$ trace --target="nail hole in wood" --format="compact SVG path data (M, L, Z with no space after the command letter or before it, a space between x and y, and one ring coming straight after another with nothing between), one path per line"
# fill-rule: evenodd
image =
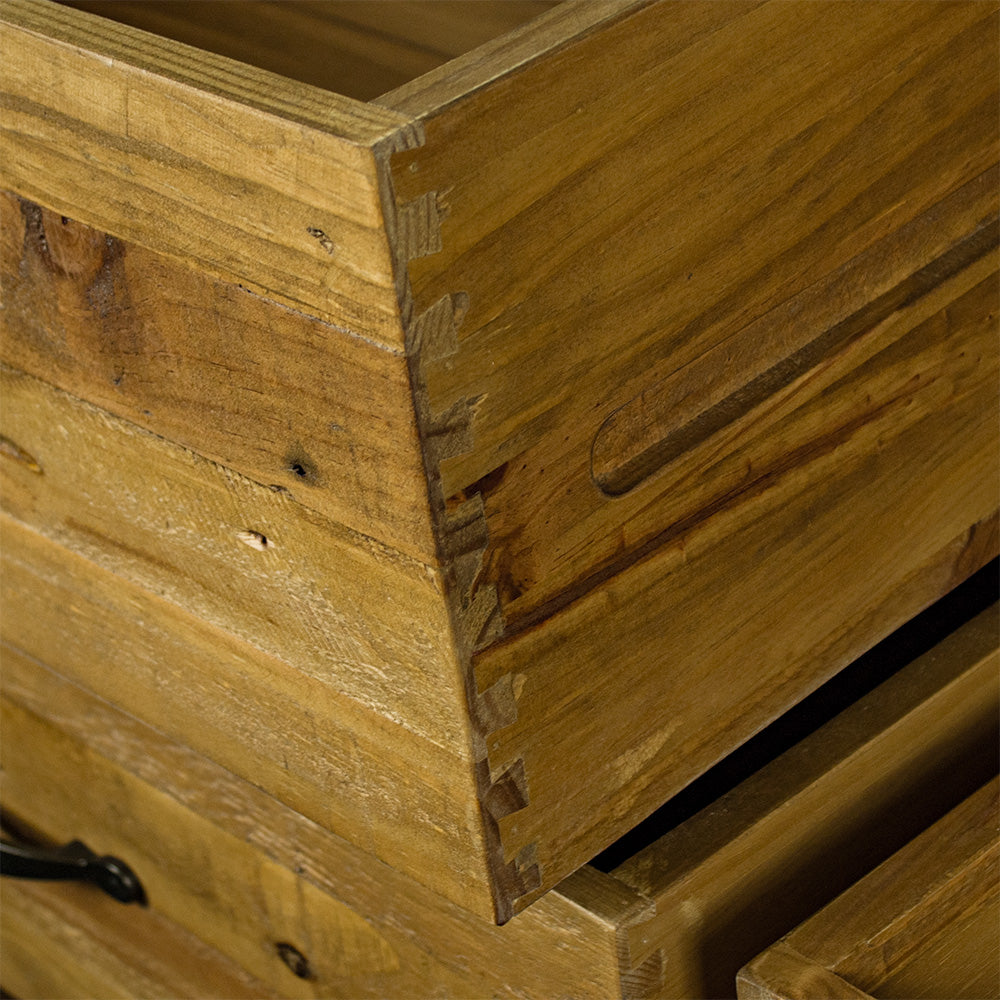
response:
M259 532L251 530L244 530L237 533L237 538L246 545L258 551L264 551L270 548L272 544L266 536Z
M275 945L281 959L297 978L308 980L314 978L308 959L294 946L286 942L280 942Z

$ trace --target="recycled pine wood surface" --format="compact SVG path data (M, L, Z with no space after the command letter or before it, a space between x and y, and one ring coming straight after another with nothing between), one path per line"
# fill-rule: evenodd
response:
M156 914L121 905L85 886L5 881L3 887L4 920L0 923L0 980L9 994L25 1000L84 1000L98 996L110 1000L158 996L189 1000L204 1000L209 997L246 998L276 998L276 994L189 933Z
M517 720L485 737L492 775L523 768L527 805L499 820L506 858L534 859L542 881L589 858L621 819L647 812L788 704L948 588L947 555L995 548L995 414L997 153L996 5L713 5L643 5L546 53L459 94L443 81L405 86L379 103L420 118L424 141L392 158L391 178L399 205L427 204L425 240L441 250L411 258L407 271L423 420L434 430L442 534L454 527L458 593L479 692L505 679L517 695ZM975 511L948 516L957 483ZM982 434L956 467L952 442ZM894 575L885 589L864 565ZM948 408L958 423L933 428ZM799 695L783 687L795 672Z
M0 299L3 305L3 357L6 362L220 463L263 485L279 488L304 505L354 530L432 564L436 548L428 511L427 489L405 357L269 301L249 291L15 197L0 194Z
M484 997L705 997L730 994L741 949L752 955L753 935L720 931L711 911L754 924L758 937L820 904L951 803L985 766L996 739L997 693L995 609L990 609L746 782L608 875L587 866L501 929L478 920L185 747L89 694L8 645L3 649L4 793L7 808L57 840L86 833L96 847L116 851L137 869L150 895L151 919L175 918L261 975L281 996ZM278 940L296 947L309 963L313 980L292 979L273 953ZM82 956L95 975L117 975L87 949ZM293 873L306 883L290 896L284 889ZM79 946L69 942L64 961L80 960ZM728 962L732 967L726 985L715 993ZM97 983L89 995L110 995ZM220 875L205 886L206 869Z
M283 997L411 997L582 998L605 1000L619 992L619 929L648 908L632 891L595 871L578 878L573 900L553 895L544 906L500 928L432 892L212 762L66 680L9 645L3 647L4 793L6 807L21 821L54 840L78 837L128 861L144 883L153 915L175 921L234 960ZM313 978L296 978L276 954L277 943L291 944L306 958Z
M463 878L475 868L480 833L477 804L469 793L469 763L451 748L441 747L344 695L337 685L309 676L292 664L266 654L166 600L67 550L6 516L0 514L0 595L3 639L184 745L206 756L391 866L420 872L470 907L475 901ZM488 895L481 903L490 913Z
M0 184L75 220L97 226L265 294L390 347L401 343L393 265L383 222L371 142L399 132L406 118L229 60L53 4L10 0L4 3L0 87L4 96Z
M739 968L857 881L994 775L1000 701L1000 650L998 646L998 609L995 604L717 801L617 867L612 875L652 903L655 915L628 930L629 955L639 964L658 954L663 978L651 995L659 998L730 997Z
M997 834L998 782L993 780L865 878L742 970L737 984L740 1000L757 1000L835 997L981 998L996 995L1000 984L1000 948L995 931L1000 910L1000 839Z
M3 316L17 331L10 378L27 389L11 422L6 510L23 525L316 679L438 746L468 771L466 793L444 825L478 807L482 828L464 863L406 870L453 896L466 883L506 921L738 744L996 553L996 348L996 4L566 4L366 105L48 2L10 1L0 13L5 60L2 184L86 241L107 239L140 271L177 261L164 302L182 302L187 287L256 321L282 307L282 340L234 363L205 316L177 314L165 363L207 343L170 409L163 371L144 359L119 398L90 346L59 354L60 327L92 345L101 327L100 304L80 302L79 280L53 280L60 303L36 331L22 305ZM224 376L280 355L288 337L323 409L322 381L385 394L386 441L372 458L403 459L367 513L363 501L372 475L343 492L294 486L285 430L329 468L344 468L352 450L295 406L273 449L252 440L286 383L267 377L231 448L186 402L215 361ZM49 252L20 236L6 273ZM168 549L161 525L165 506L185 511ZM256 314L235 284L269 300ZM223 389L220 403L241 409L239 390ZM159 386L143 405L143 372ZM285 479L267 474L281 454ZM141 309L124 326L146 329Z

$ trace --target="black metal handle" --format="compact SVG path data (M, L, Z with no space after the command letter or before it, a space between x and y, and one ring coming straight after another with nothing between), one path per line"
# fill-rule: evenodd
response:
M80 841L75 840L59 848L46 848L0 840L0 874L15 877L48 880L74 880L92 883L121 903L145 903L145 893L139 880L132 870L120 859L110 856L98 856Z

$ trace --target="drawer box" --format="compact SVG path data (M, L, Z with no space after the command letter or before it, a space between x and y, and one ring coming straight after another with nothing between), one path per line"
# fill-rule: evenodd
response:
M480 920L289 809L254 787L7 647L4 651L4 797L8 810L51 840L78 837L125 859L143 881L154 918L171 920L204 939L280 996L381 997L673 998L731 995L736 971L754 954L850 885L989 776L997 738L1000 676L994 605L703 810L607 871L587 865L502 928ZM302 956L297 976L281 954Z
M121 615L133 600L191 624L203 663L245 657L244 690L277 676L282 719L310 718L288 783L254 743L261 719L213 737L207 720L199 748L379 859L465 907L506 921L760 728L996 554L996 6L992 4L565 4L370 101L271 73L260 45L241 51L263 69L44 0L9 0L2 9L3 211L4 509L27 547L67 550L30 574L65 592L85 589L82 556ZM233 55L238 35L145 23ZM107 15L156 18L157 4L116 4ZM385 803L365 813L361 766ZM8 639L45 661L46 652L11 624ZM161 726L156 698L145 698L142 719ZM83 633L80 660L96 658Z
M949 998L972 1000L996 996L1000 990L1000 832L1000 782L994 779L910 844L741 971L738 985L739 1000L812 1000L818 996L868 1000L874 997Z

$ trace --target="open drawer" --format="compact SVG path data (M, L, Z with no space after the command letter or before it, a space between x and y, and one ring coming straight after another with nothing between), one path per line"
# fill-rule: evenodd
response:
M5 623L7 641L65 673L56 656L74 660L100 695L186 741L161 708L159 672L172 675L203 721L196 748L391 867L481 915L508 920L877 641L996 555L997 10L995 4L600 3L431 5L349 4L85 3L7 0L0 9L2 124L2 506L17 542L24 614ZM94 601L140 665L110 680L100 636L73 609Z
M853 1000L880 998L982 1000L1000 995L1000 782L995 778L924 833L741 971L738 981L739 1000L814 1000L819 997Z
M732 996L736 972L749 959L867 873L991 776L998 733L998 642L994 604L717 799L623 860L586 866L502 928L474 917L227 772L7 648L4 657L4 800L12 814L49 840L83 839L96 850L124 858L143 882L152 914L198 936L278 995L312 997L447 997L700 998ZM861 673L882 672L881 660L897 663L912 635L894 638L860 663ZM69 958L48 973L66 976L62 993L73 997L74 961ZM92 973L94 955L84 940L78 962ZM109 904L93 890L95 921ZM86 906L86 890L79 889L68 908ZM4 961L16 964L22 952L4 947ZM3 933L17 937L17 926L5 920Z

